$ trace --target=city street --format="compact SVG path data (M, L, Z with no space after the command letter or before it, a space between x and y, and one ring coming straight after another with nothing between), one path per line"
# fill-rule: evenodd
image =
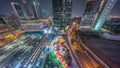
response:
M84 29L84 30L81 29L79 33L79 34L81 37L81 39L86 46L94 52L97 56L102 57L100 58L110 66L114 68L119 68L120 63L119 65L120 62L119 61L120 59L118 58L120 55L119 50L120 52L119 46L120 42L118 41L105 39L105 38L100 35L102 34L95 34L97 33L89 30Z
M79 67L88 68L98 68L96 67L107 68L105 67L109 68L106 64L105 65L103 61L102 63L100 59L99 61L99 59L95 54L94 56L94 52L93 54L89 49L87 49L84 44L84 47L83 44L80 40L80 39L79 35L74 31L77 29L76 25L78 24L73 23L73 25L71 29L70 28L67 37L68 35L67 39L68 38L69 45L70 43L71 51L73 51L73 55L75 55L76 60L77 58L76 62L79 62L77 63L81 66Z
M0 0L0 68L120 68L120 35L120 0Z
M36 37L25 36L21 36L21 37L6 45L5 47L1 48L0 49L0 68L5 68L3 67L7 68L5 67L10 68L17 68L22 66L29 65L29 63L35 64L36 59L40 56L41 52L45 53L43 52L45 48L43 47L45 46L40 46L40 43L42 36ZM45 55L43 54L42 54L43 56ZM31 57L31 59L28 58ZM26 63L28 64L25 64Z
M1 48L0 49L0 68L35 68L33 67L38 68L44 68L47 64L48 66L50 65L55 66L56 68L56 66L60 68L64 68L63 64L58 60L56 59L58 58L54 59L54 55L55 56L57 55L53 54L54 52L53 48L51 44L51 43L56 42L57 36L59 35L53 34L42 34L38 32L39 33L35 32L37 33L26 33L24 34L19 38L10 43L5 46ZM52 64L47 63L47 62L51 62L52 61L56 61L56 63ZM53 55L53 57L51 56L50 58L50 55ZM54 60L51 59L53 58ZM46 68L48 68L47 66Z

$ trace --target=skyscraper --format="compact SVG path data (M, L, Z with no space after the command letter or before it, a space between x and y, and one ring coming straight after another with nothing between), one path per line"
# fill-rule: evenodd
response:
M95 7L96 2L95 4L95 2L97 1L93 0L86 0L87 3L86 4L85 12L93 12Z
M96 23L95 24L94 30L98 30L101 29L101 28L105 21L108 16L113 8L117 1L118 0L106 0L105 3L106 4L102 6L104 6L102 10L100 11L99 16L97 19Z
M92 25L95 18L95 13L91 13L87 12L89 13L83 13L82 19L80 25L86 28L87 26L87 28L91 28Z
M11 1L11 5L13 9L13 11L14 11L16 16L17 16L19 20L23 20L26 19L24 15L24 13L21 7L18 3L12 2Z
M53 20L55 25L60 25L64 24L67 18L71 18L72 6L72 1L70 0L52 0L53 16Z
M13 30L19 28L19 24L16 23L18 22L15 22L12 18L12 16L7 16L3 15L5 16L0 16L0 25L7 26L8 26L8 29Z
M27 19L30 19L31 18L31 14L28 6L26 3L26 0L22 0L24 9L25 9L27 17Z
M33 1L32 6L34 17L38 19L38 18L42 18L42 11L40 7L40 4L38 0L34 0L36 1Z
M84 26L85 28L88 27L86 28L91 28L92 25L94 21L95 17L96 14L99 8L99 7L101 0L86 0L86 4L84 13L83 13L81 22L81 26Z
M62 19L63 17L64 14L65 16L65 11L64 13L65 9L65 5L63 4L63 0L59 0L55 1L57 0L52 0L53 13L53 19L55 24L58 23L60 23L60 20L64 20ZM65 2L64 1L64 3L65 3Z
M72 11L72 1L70 0L66 0L66 9L65 13L66 11L66 16L65 16L67 21L66 22L71 19Z

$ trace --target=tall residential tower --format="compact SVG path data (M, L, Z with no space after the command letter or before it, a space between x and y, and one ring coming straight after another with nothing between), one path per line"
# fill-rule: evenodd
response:
M104 6L102 10L100 11L99 15L95 24L94 30L98 30L101 29L101 28L105 21L108 16L112 10L115 5L117 1L118 0L103 0L104 3L105 1L105 5L102 5ZM103 7L101 6L100 6L101 9Z
M12 2L11 1L11 5L13 9L13 11L14 11L16 16L17 16L19 20L23 20L26 19L24 15L24 13L21 7L18 3Z
M42 12L39 1L38 0L34 0L32 3L32 7L34 16L36 19L41 18L42 18Z
M64 24L65 24L66 20L70 18L71 18L72 6L72 1L70 0L52 0L53 16L53 19L54 23L56 26L60 25L60 26Z

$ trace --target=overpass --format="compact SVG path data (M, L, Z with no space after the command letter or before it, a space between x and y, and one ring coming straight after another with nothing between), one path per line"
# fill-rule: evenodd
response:
M80 38L76 31L78 28L76 23L74 23L68 31L68 35L67 33L68 39L68 40L69 45L70 43L69 48L70 46L72 53L73 51L74 59L75 57L77 64L78 62L79 68L100 68L98 67L103 68L111 68L98 57L89 49L84 45L80 39Z
M43 32L43 30L23 30L26 32Z

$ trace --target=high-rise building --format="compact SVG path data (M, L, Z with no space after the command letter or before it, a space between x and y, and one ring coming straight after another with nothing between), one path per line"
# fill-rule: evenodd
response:
M66 15L65 17L66 19L65 18L66 22L70 20L71 19L72 11L72 1L70 0L66 0L66 9L65 13L66 11Z
M31 18L31 14L28 6L26 2L26 0L22 0L24 9L25 9L27 17L27 19L30 19Z
M98 13L99 15L100 16L96 15L98 16L96 20L95 27L94 25L94 30L98 30L101 29L101 28L105 21L108 16L115 5L117 1L118 0L104 0L106 1L103 0L103 2L105 2L103 6L100 6L101 9L102 7L104 8L100 10L100 13Z
M26 19L24 15L24 13L21 7L18 3L12 2L11 1L11 5L14 11L16 16L17 16L19 20L25 20Z
M85 10L82 16L81 25L82 26L86 28L87 26L87 28L91 28L95 18L95 16L99 8L99 6L101 2L101 0L86 0L86 5Z
M94 0L86 0L86 5L85 12L93 12L95 7L96 1Z
M105 21L105 22L102 27L103 28L113 32L116 33L120 34L120 18L107 18Z
M36 19L41 18L42 18L42 13L39 1L38 0L34 0L36 1L33 1L32 6L34 16Z
M8 26L8 29L11 30L18 29L19 28L19 24L16 23L18 22L15 22L12 18L12 16L7 16L3 15L5 16L0 16L0 25L4 26Z
M62 23L61 21L63 20L63 16L65 15L65 11L64 13L65 9L65 5L63 4L63 0L59 0L55 1L57 0L52 0L52 4L53 12L53 20L55 25ZM64 1L64 3L65 3L65 2Z
M86 2L85 11L83 12L88 13L96 13L98 11L101 1L102 0L86 0Z
M64 24L67 18L71 18L72 6L72 1L70 0L52 0L53 16L53 20L55 25L59 25L62 24L60 25Z
M79 16L77 16L73 18L72 21L78 24L82 23L79 21L81 21L81 17Z
M35 2L34 1L32 6L34 17L35 19L39 18L37 6Z
M0 25L6 25L6 24L3 18L5 15L0 15Z
M85 28L91 28L94 20L95 18L95 13L84 13L82 17L82 19L80 25L84 27Z

